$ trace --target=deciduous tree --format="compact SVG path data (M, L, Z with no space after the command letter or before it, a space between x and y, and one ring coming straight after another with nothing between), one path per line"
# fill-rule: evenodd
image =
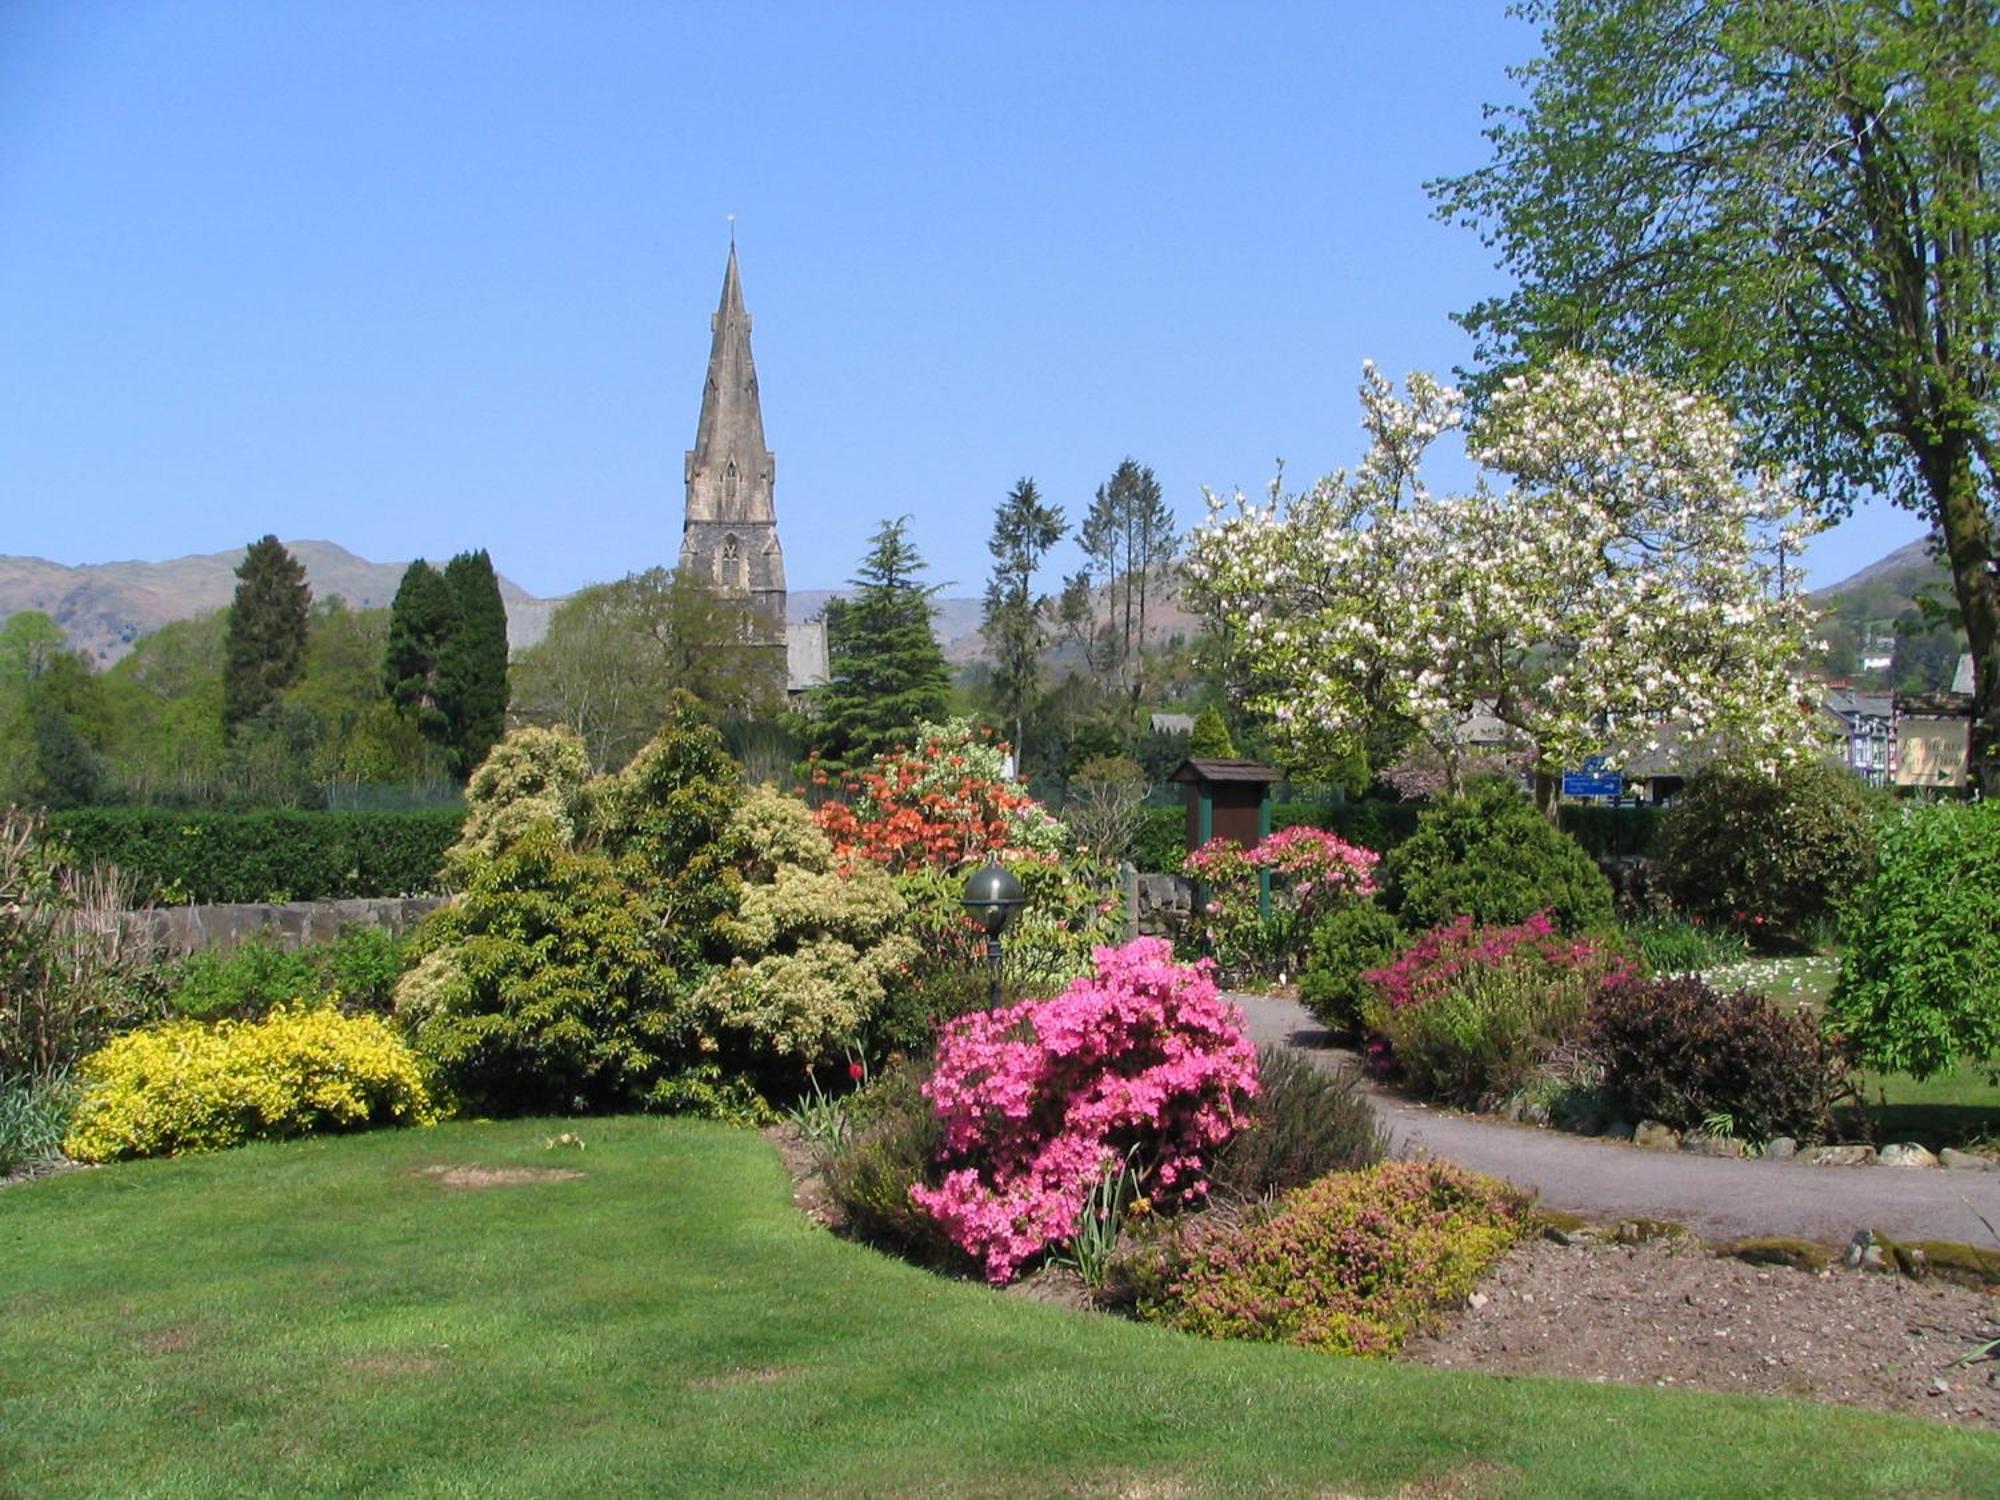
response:
M1973 769L1989 796L2000 792L2000 563L1995 547L2000 448L1996 334L2000 334L2000 12L1985 0L1528 0L1521 11L1543 27L1544 56L1514 72L1525 100L1495 113L1488 166L1432 186L1442 214L1480 230L1517 286L1462 316L1477 337L1485 387L1562 349L1603 356L1721 396L1749 424L1757 452L1797 466L1821 507L1840 515L1862 494L1880 492L1924 516L1940 537L1975 661Z

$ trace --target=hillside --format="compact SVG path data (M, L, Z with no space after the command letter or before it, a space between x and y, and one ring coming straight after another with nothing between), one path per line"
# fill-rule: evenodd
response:
M1832 585L1812 591L1810 597L1819 604L1857 620L1891 620L1911 606L1917 593L1928 588L1948 599L1951 595L1950 577L1945 567L1930 554L1928 540L1920 538L1903 546Z
M129 561L71 567L36 558L0 556L0 619L26 609L48 613L68 634L69 644L102 666L120 659L139 636L170 622L210 612L228 605L236 587L235 569L245 553L240 549L157 562ZM407 563L372 563L329 541L305 540L285 544L304 565L315 600L338 596L357 609L389 606ZM555 601L536 599L503 576L499 581L508 614L510 644L521 646L541 637Z

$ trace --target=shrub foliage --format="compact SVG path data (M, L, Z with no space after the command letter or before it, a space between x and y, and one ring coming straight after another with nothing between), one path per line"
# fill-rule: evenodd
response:
M1258 1048L1259 1092L1252 1102L1247 1122L1220 1148L1209 1171L1215 1194L1235 1200L1253 1200L1298 1188L1328 1174L1368 1167L1381 1159L1387 1143L1354 1070L1321 1068L1311 1055L1291 1047Z
M1856 777L1837 765L1809 758L1772 777L1744 767L1718 766L1696 776L1664 815L1656 842L1661 881L1682 911L1714 920L1797 933L1804 924L1835 915L1840 900L1866 880L1873 866L1872 799Z
M1202 1244L1162 1297L1141 1301L1141 1315L1208 1337L1291 1343L1345 1355L1388 1356L1409 1336L1470 1292L1477 1280L1525 1231L1526 1207L1514 1188L1437 1161L1395 1161L1362 1171L1328 1176L1281 1199L1273 1212Z
M1780 1136L1813 1141L1829 1132L1833 1107L1848 1093L1845 1064L1807 1011L1784 1011L1753 991L1719 994L1695 975L1628 980L1608 984L1593 1003L1588 1039L1606 1069L1601 1087L1606 1101L1633 1119L1655 1119L1681 1130L1697 1130L1726 1115L1733 1134L1758 1142Z
M1509 783L1494 778L1471 782L1462 797L1434 805L1420 815L1415 833L1389 854L1384 863L1383 901L1409 931L1423 930L1462 916L1481 924L1515 924L1545 910L1564 933L1609 932L1614 926L1613 894L1609 882L1573 838L1549 822Z
M1360 900L1340 904L1312 929L1306 965L1299 986L1300 1000L1325 1027L1338 1034L1351 1034L1362 1029L1366 1004L1373 991L1364 974L1391 962L1403 938L1399 924L1377 902Z
M459 836L465 810L450 807L395 811L208 813L148 808L82 809L51 815L50 832L61 835L80 862L115 865L126 876L135 900L170 904L339 899L436 892L446 851Z
M329 1008L280 1008L260 1022L205 1025L191 1021L166 1022L124 1034L85 1059L80 1069L81 1096L64 1146L68 1156L90 1162L226 1148L254 1140L278 1140L314 1132L427 1122L434 1116L414 1058L395 1032L376 1016L346 1017Z
M1971 805L1937 804L1907 808L1883 826L1879 865L1850 910L1845 933L1849 949L1828 1015L1870 1065L1926 1077L1963 1057L1992 1066L2000 1056L2000 803L1988 801Z

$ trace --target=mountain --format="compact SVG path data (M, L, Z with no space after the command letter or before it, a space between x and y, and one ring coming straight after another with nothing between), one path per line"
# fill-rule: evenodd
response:
M36 558L0 556L0 620L22 610L39 610L51 616L68 633L69 645L103 666L122 658L139 636L170 622L222 609L231 601L237 582L234 571L245 555L242 548L157 562L129 561L71 567ZM388 607L407 564L370 562L329 541L305 540L285 543L304 566L315 600L339 595L353 608ZM537 599L503 576L498 582L507 609L510 645L520 646L540 638L556 601Z
M1859 621L1891 620L1910 607L1918 593L1927 589L1949 600L1952 596L1950 575L1942 563L1931 555L1928 539L1920 538L1898 548L1842 580L1811 592L1810 597L1817 603Z

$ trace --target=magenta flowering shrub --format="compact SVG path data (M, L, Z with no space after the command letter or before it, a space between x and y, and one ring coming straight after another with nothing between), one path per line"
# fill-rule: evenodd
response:
M1478 927L1465 915L1431 929L1410 943L1390 964L1364 973L1390 1011L1419 1006L1447 995L1469 974L1502 967L1538 971L1551 977L1579 974L1599 984L1633 976L1637 971L1628 958L1602 942L1586 938L1570 939L1557 935L1549 912L1541 911L1514 925Z
M1377 1036L1368 1061L1377 1071L1392 1067L1412 1089L1424 1096L1474 1108L1492 1109L1532 1083L1560 1051L1581 1041L1590 999L1604 983L1632 976L1635 966L1620 951L1589 939L1559 937L1546 911L1512 926L1479 928L1464 916L1425 933L1391 963L1363 975L1378 994L1364 1005L1364 1021Z
M1206 887L1203 934L1224 968L1231 971L1293 972L1301 968L1312 931L1325 915L1348 899L1367 898L1375 893L1374 869L1381 858L1375 851L1350 843L1329 832L1301 825L1273 833L1248 850L1226 838L1213 839L1184 858L1181 871ZM1266 870L1273 876L1274 918L1268 930L1258 915L1258 876Z
M960 1017L940 1034L934 1075L923 1089L944 1129L940 1183L911 1187L911 1198L942 1225L953 1241L983 1263L989 1281L1007 1283L1027 1260L1073 1236L1088 1193L1109 1165L1131 1154L1140 1193L1156 1210L1206 1193L1205 1163L1244 1121L1258 1086L1256 1055L1237 1009L1220 999L1207 961L1190 966L1173 963L1168 942L1144 937L1118 948L1094 950L1094 974L1076 979L1060 995Z

